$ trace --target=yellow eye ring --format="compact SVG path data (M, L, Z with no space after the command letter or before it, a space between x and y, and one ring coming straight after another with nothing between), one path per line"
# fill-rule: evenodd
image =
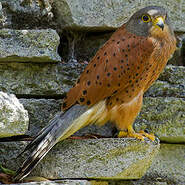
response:
M150 22L151 20L150 16L145 14L145 15L142 16L142 21L145 22Z

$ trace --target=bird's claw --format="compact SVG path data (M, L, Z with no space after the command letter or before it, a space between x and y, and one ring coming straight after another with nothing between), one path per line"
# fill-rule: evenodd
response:
M155 141L155 137L154 134L150 133L152 134L149 134L145 132L142 130L138 133L135 132L131 126L130 128L129 126L128 131L120 131L118 134L118 136L119 138L126 137L134 138L144 141L144 139L145 137L153 141Z

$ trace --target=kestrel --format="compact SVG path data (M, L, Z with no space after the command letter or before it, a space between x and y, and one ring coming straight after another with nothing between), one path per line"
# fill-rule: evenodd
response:
M111 121L116 126L119 131L118 137L132 137L143 140L145 136L152 140L156 139L153 134L148 134L143 131L136 133L133 128L132 125L142 106L143 94L158 77L164 68L168 60L174 52L176 48L176 39L172 30L166 10L158 6L149 6L138 11L131 17L127 23L123 24L99 50L89 63L79 78L75 86L69 90L63 104L62 108L64 112L57 115L50 122L48 126L44 128L26 148L23 152L28 149L32 152L13 178L19 180L27 176L38 163L56 143L70 136L78 130L83 127L93 123L100 125L104 125L107 121Z

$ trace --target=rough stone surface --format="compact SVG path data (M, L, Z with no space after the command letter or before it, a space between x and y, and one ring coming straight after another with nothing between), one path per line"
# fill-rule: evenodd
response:
M100 178L123 179L137 179L142 177L145 173L147 169L150 165L154 157L157 153L159 148L159 144L156 144L149 141L142 142L138 140L132 139L93 139L87 140L71 140L69 139L57 144L48 154L33 172L32 175L41 176L51 178ZM50 170L52 165L52 171Z
M58 54L57 53L57 48L59 44L59 40L60 40L58 35L55 31L51 29L43 30L17 30L5 29L1 29L0 32L0 43L1 41L0 50L0 62L52 62L56 62L61 60Z
M175 143L185 143L185 99L183 98L164 97L158 98L147 97L145 98L144 99L144 104L141 111L140 115L137 119L135 125L136 130L143 130L147 129L150 132L157 134L161 141Z
M90 181L86 180L58 180L54 181L50 181L38 182L32 182L22 183L10 184L13 185L95 185L97 184L92 184ZM109 184L104 184L107 185ZM102 185L104 185L103 183Z
M28 112L29 114L30 125L29 126L29 131L27 134L31 135L35 135L37 133L50 122L48 121L53 118L55 114L61 110L61 104L62 100L46 99L19 99L19 100L23 105Z
M145 0L137 1L138 0L128 1L124 0L116 1L102 0L104 1L96 0L54 0L53 6L54 10L54 14L57 20L58 25L61 25L61 27L68 27L72 29L86 29L86 28L94 30L103 30L115 28L126 22L135 11L148 5L157 5L165 7L170 15L175 30L180 31L185 31L185 27L183 26L185 23L183 18L185 15L185 6L184 0L166 0L162 1L158 0L153 0L149 1Z
M74 82L78 76L79 75L77 67L67 64L47 64L19 63L7 63L6 65L2 64L0 64L0 90L18 95L41 96L54 97L52 96L60 95L69 90L69 89L74 83Z
M175 144L177 145L171 144L161 144L160 151L159 153L154 160L153 163L147 172L146 177L152 179L156 179L157 177L159 181L163 179L164 180L168 183L166 184L180 185L184 185L185 181L185 159L184 161L185 153L185 145Z
M51 27L55 25L53 21L54 16L50 9L52 9L51 4L52 1L48 0L28 0L0 0L0 28L6 28L23 29L44 28L46 28Z
M33 171L30 176L40 176L48 178L53 178L57 179L62 178L93 178L124 179L137 179L143 176L150 165L154 157L158 153L159 147L158 140L154 143L146 139L144 142L138 140L132 139L113 139L96 139L74 140L68 139L64 141L59 143L53 148ZM25 146L25 142L13 142L9 143L5 142L0 144L0 161L3 166L13 170L17 169L23 162L23 158L17 158L17 155L22 151Z
M172 97L185 98L185 67L181 66L176 66L168 65L164 68L166 69L161 74L158 81L155 82L146 93L145 96L158 97L158 96L162 97L166 97L167 96Z
M5 93L1 92L0 93L0 137L6 137L10 136L23 134L27 131L29 119L28 118L28 113L24 108L23 106L13 94L9 95Z

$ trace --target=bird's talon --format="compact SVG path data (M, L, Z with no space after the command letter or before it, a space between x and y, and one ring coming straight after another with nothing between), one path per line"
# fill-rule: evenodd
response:
M144 132L146 131L141 130L139 133L151 140L154 141L155 141L155 135L153 133L149 133L151 134Z
M149 134L145 132L142 130L138 133L134 132L135 131L130 132L120 131L118 134L118 138L127 137L134 138L144 141L145 136L146 137L151 140L154 141L155 141L155 135L153 133Z

